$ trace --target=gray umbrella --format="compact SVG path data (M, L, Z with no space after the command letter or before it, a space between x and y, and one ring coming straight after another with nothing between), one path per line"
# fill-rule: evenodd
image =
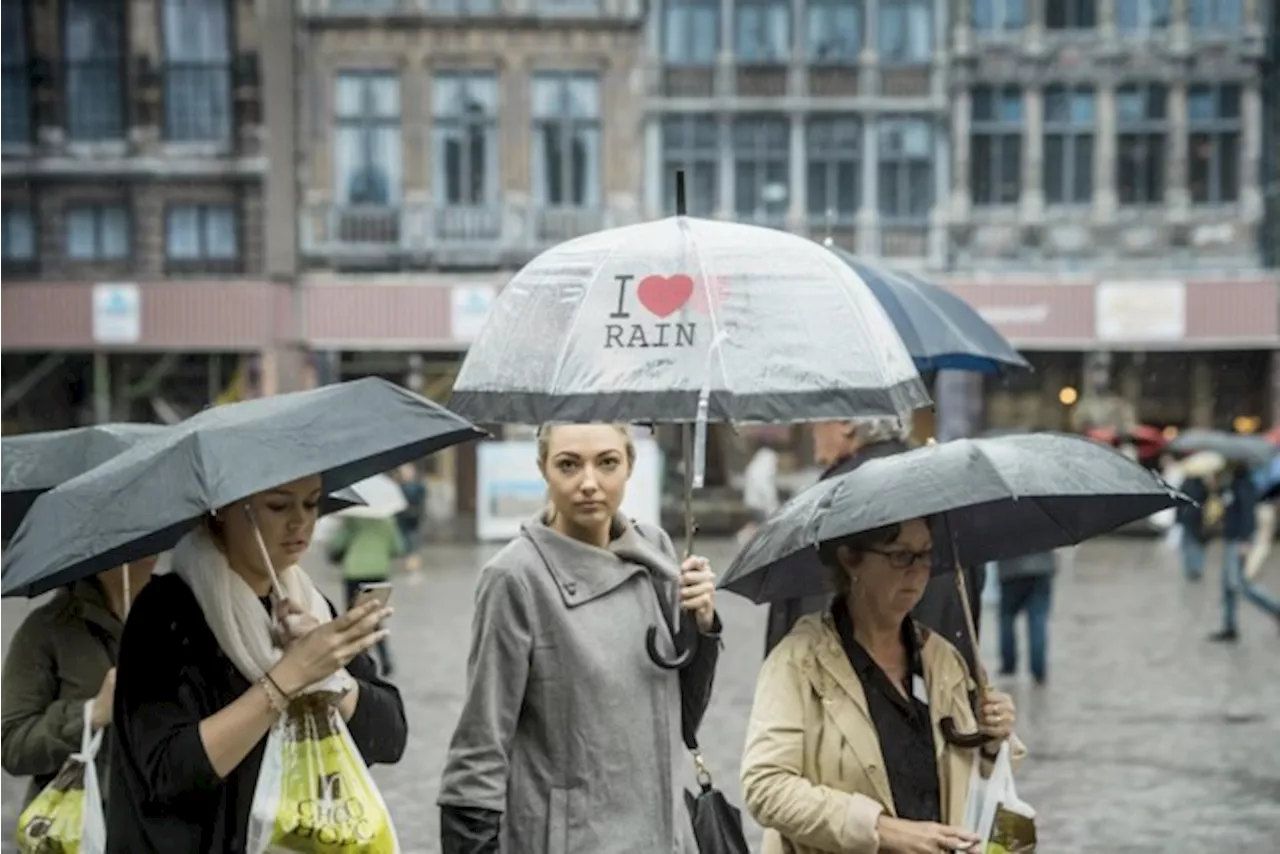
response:
M3 461L1 538L7 542L15 533L38 497L45 492L90 470L141 443L161 435L170 428L164 425L133 423L112 423L7 437L0 441L0 451ZM364 499L349 487L325 496L320 512L325 513L363 505Z
M420 396L376 377L208 409L40 496L16 534L4 561L2 593L32 596L123 563L171 548L203 515L268 488L320 473L324 490L330 492L409 461L485 434L466 420Z
M881 305L858 274L818 243L773 229L680 216L601 232L560 244L531 261L499 294L459 373L449 406L478 422L541 424L547 422L779 422L903 415L930 402L910 356Z
M825 480L796 496L761 526L720 579L720 586L758 602L817 595L830 590L824 570L808 557L821 542L924 516L944 514L956 548L934 566L974 565L1074 544L1176 504L1186 498L1143 467L1111 449L1077 436L1044 433L988 439L961 439L870 461L848 474Z
M1273 445L1262 436L1228 433L1223 431L1202 429L1191 429L1182 432L1169 443L1167 450L1180 454L1188 454L1200 451L1212 451L1220 454L1229 461L1241 463L1251 468L1259 468L1266 465L1280 452L1280 448Z

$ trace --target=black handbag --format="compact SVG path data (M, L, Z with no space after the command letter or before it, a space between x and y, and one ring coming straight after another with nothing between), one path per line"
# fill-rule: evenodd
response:
M696 795L686 789L684 793L685 802L688 809L699 854L750 854L745 837L740 809L731 804L720 790L714 787L712 777L697 742L696 729L690 721L682 715L682 738L692 756L696 771L696 777L700 790Z

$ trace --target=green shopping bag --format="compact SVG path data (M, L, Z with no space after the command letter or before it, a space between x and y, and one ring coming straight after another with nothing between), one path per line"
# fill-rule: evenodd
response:
M91 723L93 704L91 700L84 704L84 723L80 750L69 757L56 776L23 811L18 820L17 839L19 850L25 854L104 854L106 846L105 821L95 761L103 739L103 730L94 731Z

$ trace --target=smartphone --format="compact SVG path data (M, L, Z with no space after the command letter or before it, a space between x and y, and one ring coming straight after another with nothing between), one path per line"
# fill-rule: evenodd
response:
M359 607L372 599L377 599L382 607L387 607L393 588L393 584L389 582L367 582L360 585L352 607Z

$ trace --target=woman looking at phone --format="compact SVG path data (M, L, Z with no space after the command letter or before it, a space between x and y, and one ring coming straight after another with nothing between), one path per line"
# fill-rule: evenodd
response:
M338 617L298 564L310 544L322 491L318 475L281 485L220 510L178 544L172 555L172 574L154 578L136 600L122 638L115 698L116 743L111 766L111 797L108 807L108 853L150 851L177 854L242 851L267 734L292 696L345 668L355 683L337 705L366 764L398 762L408 736L403 705L397 689L381 679L367 651L387 634L380 624L392 613L375 599ZM272 591L272 567L286 598L278 600Z

